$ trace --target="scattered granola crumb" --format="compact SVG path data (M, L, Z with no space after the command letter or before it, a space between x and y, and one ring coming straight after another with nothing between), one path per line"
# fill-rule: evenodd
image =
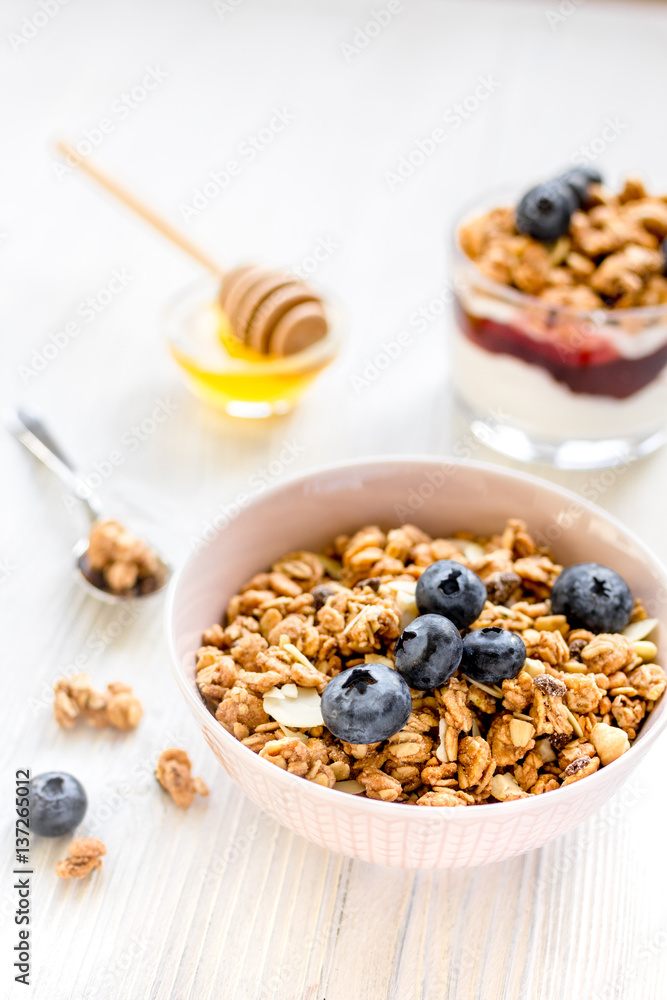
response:
M59 725L67 729L73 728L79 719L85 719L89 725L99 728L110 726L122 730L128 730L136 727L142 718L143 708L138 698L132 694L132 688L120 682L113 682L107 686L106 692L98 692L93 689L90 677L86 672L60 679L54 684L54 716Z
M209 790L202 778L198 777L193 778L191 774L191 762L187 753L183 750L176 748L170 748L162 752L158 760L155 774L157 779L164 789L170 794L176 805L182 808L189 808L197 794L204 797L209 796Z
M56 874L62 878L75 878L80 879L85 877L94 870L102 867L102 858L106 853L106 848L103 842L95 838L77 838L69 844L67 850L69 856L56 864Z

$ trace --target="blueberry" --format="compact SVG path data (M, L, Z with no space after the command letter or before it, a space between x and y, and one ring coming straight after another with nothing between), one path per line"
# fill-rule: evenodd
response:
M451 620L458 629L466 627L476 620L484 606L487 596L486 587L479 577L466 567L453 560L438 560L426 568L418 580L416 588L416 602L420 614L440 614Z
M454 674L460 663L462 652L462 641L458 630L451 620L437 614L427 614L416 618L403 632L396 643L395 650L396 668L412 688L423 690L439 687Z
M595 168L587 166L582 166L568 170L557 178L556 180L570 187L574 193L577 199L578 207L585 203L588 193L589 186L593 183L602 183L602 176Z
M321 710L325 725L336 738L354 744L364 744L381 742L401 730L409 718L412 708L411 694L407 683L399 673L386 665L375 663L352 667L340 673L328 683L322 695Z
M526 658L526 647L519 634L497 627L488 627L471 632L464 638L461 671L473 680L485 683L501 684L502 680L516 677L524 663Z
M628 624L634 603L632 593L623 578L610 568L594 563L583 563L569 566L559 575L554 584L551 596L553 614L564 614L572 628L584 628L595 633L615 633L621 631Z
M525 194L519 203L516 213L516 225L518 230L542 242L550 242L556 240L568 231L571 214L578 206L578 200L572 188L559 181L552 181L533 188Z
M87 798L84 788L76 778L69 774L61 772L48 772L31 778L30 787L30 827L33 832L46 837L55 837L71 832L83 819L87 806Z

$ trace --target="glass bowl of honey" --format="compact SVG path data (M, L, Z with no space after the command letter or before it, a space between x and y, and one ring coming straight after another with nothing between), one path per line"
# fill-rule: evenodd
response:
M168 348L191 391L206 403L232 416L247 418L261 418L289 413L316 377L336 356L341 345L340 322L336 309L325 303L328 333L314 344L293 354L275 355L262 353L240 342L234 334L228 317L219 302L219 286L212 277L197 282L184 290L169 306L165 316Z

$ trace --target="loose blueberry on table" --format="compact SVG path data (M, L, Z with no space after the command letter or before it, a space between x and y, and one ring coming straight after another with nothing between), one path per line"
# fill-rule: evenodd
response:
M56 837L70 832L81 823L87 809L87 798L84 788L76 778L66 772L47 772L32 778L30 784L30 827L33 832L46 837Z

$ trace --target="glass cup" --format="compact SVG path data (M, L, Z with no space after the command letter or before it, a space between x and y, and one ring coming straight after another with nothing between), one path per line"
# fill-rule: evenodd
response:
M218 303L219 287L212 278L199 281L182 292L167 309L166 324L168 348L192 392L207 403L232 416L250 418L261 418L288 413L315 378L335 358L340 346L339 322L336 312L325 303L329 328L327 335L311 346L292 355L278 356L263 355L240 344L232 335L226 315Z
M667 305L583 312L550 303L489 279L463 251L458 237L461 225L492 207L488 204L466 214L455 227L453 253L453 378L457 405L476 436L489 447L517 460L547 463L563 469L608 468L648 454L665 442L667 418ZM494 205L515 203L509 198L494 200Z

